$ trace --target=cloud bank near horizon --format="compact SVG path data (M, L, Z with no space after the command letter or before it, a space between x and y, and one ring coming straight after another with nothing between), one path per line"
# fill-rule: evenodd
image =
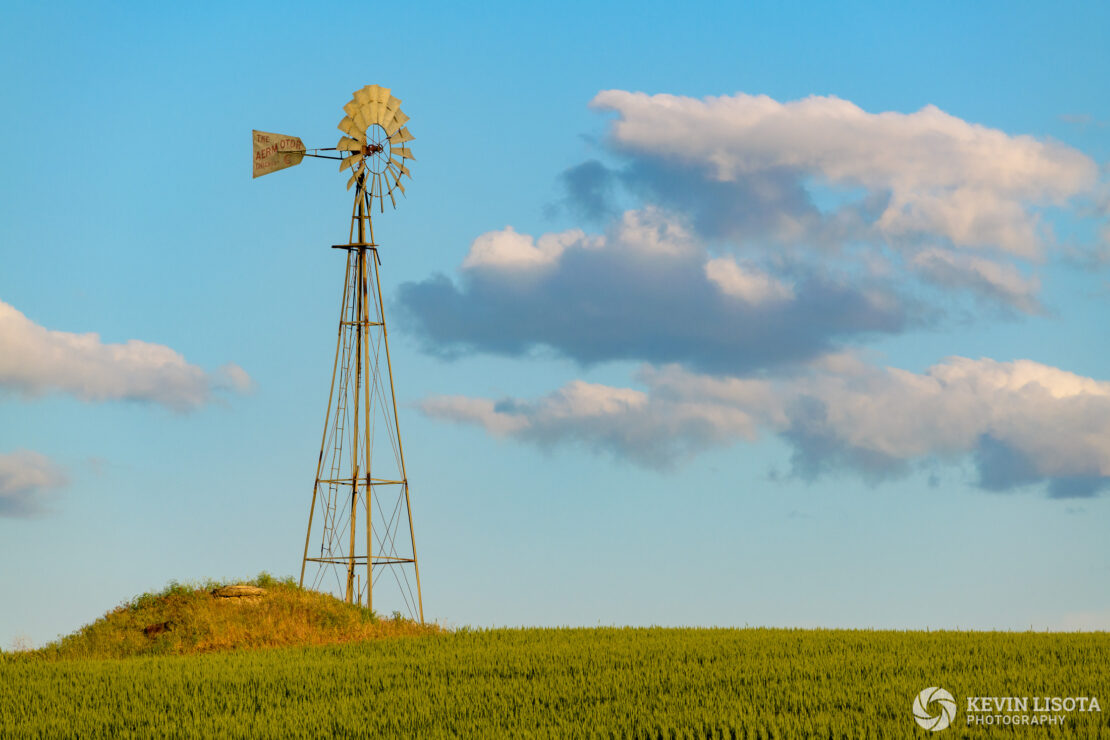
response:
M429 417L480 426L495 436L512 438L545 447L575 443L646 467L665 470L701 452L774 433L793 448L793 474L811 480L838 470L851 470L872 481L905 475L919 463L973 463L979 488L1002 492L1043 483L1052 498L1090 497L1110 487L1110 384L1027 360L1010 362L952 357L920 374L890 367L873 367L848 354L823 358L800 374L774 379L723 377L692 373L676 365L643 367L638 376L646 391L574 381L544 397L533 400L438 396L424 400L420 409Z

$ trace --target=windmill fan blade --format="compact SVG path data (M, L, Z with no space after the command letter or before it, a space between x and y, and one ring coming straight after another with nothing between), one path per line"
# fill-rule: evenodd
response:
M374 123L380 123L380 119L384 111L382 103L389 99L390 95L390 90L377 85L369 85L364 88L368 93L368 98L365 102L369 115L369 120Z
M364 89L354 91L354 100L346 104L362 110L368 110L374 102L374 95L371 89L377 86L368 83ZM354 113L347 111L347 114L354 118ZM345 104L343 110L347 110Z
M380 104L376 101L371 101L364 106L364 115L369 125L378 124L380 116L379 109Z
M359 112L360 120L365 123L367 128L374 124L378 123L375 107L377 103L372 102L366 104L361 107Z
M400 100L390 95L387 101L383 102L380 112L381 119L380 123L389 131L388 124L392 121L397 111L400 110Z
M371 124L378 122L379 110L378 112L379 101L383 99L383 91L387 98L390 91L377 85L368 85L353 93L354 101L363 112L362 123L365 123L364 129Z
M344 159L341 163L339 170L342 171L357 164L363 160L363 155L359 152L358 154L354 154Z
M392 134L405 124L409 120L408 116L398 109L393 118L385 126L387 133Z
M387 165L386 172L384 176L391 192L400 184L400 173L393 169L391 165Z
M357 139L344 136L340 140L337 145L336 149L342 151L347 151L358 152L362 150L362 143Z
M357 109L352 117L356 126L362 131L366 131L374 122L366 113L363 109Z
M391 113L387 107L388 94L372 104L372 108L374 117L374 122L380 125L390 117Z
M401 173L396 170L392 161L386 165L386 171L390 177L386 178L388 182L392 182L394 184L390 187L390 191L399 188L404 195L404 187L401 183Z
M388 137L391 144L396 145L415 139L406 128L402 128Z
M391 147L391 155L401 156L403 158L415 161L415 159L410 149L403 147Z
M390 158L391 163L400 170L401 174L409 176L411 180L411 174L407 168L403 163L395 159Z
M360 164L359 171L355 172L348 181L347 186L347 191L358 181L359 177L363 170L363 168Z
M354 120L351 117L347 116L338 124L338 128L353 137L358 138L364 136L365 128L359 129Z
M376 85L368 85L363 88L369 96L369 100L378 102L387 100L390 96L390 89L374 84Z

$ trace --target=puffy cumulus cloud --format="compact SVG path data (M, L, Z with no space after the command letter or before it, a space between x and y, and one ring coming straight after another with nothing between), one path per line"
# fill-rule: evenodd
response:
M814 363L807 372L776 380L700 375L675 366L645 367L639 378L646 391L575 382L540 400L483 400L458 397L429 398L421 408L429 416L480 425L494 434L546 445L576 441L650 467L665 468L698 451L756 437L761 431L777 434L792 444L794 473L811 479L834 469L852 469L873 480L904 473L916 462L971 460L978 470L978 485L988 490L1005 490L1044 482L1051 497L1089 497L1110 486L1110 384L1027 360L1004 362L952 357L921 374L866 365L849 355L832 355Z
M642 163L669 166L675 172L698 172L709 182L741 184L757 203L802 226L819 217L805 191L810 181L846 188L860 188L877 197L863 204L879 234L893 241L940 236L956 247L994 247L1026 258L1038 255L1043 231L1035 207L1061 205L1095 186L1098 168L1089 157L1063 144L1004 132L964 121L930 105L914 113L870 113L843 99L818 96L782 103L764 95L739 94L701 99L610 90L599 93L591 103L595 108L618 113L609 137L616 148ZM632 178L649 183L659 172ZM591 172L594 191L598 190L598 172Z
M954 357L919 375L896 369L873 369L847 374L826 374L795 384L785 392L791 420L781 431L795 446L795 468L803 474L815 475L828 468L844 465L875 475L901 471L907 463L924 458L952 459L969 455L978 468L980 487L1001 490L1047 480L1052 496L1091 495L1110 483L1110 384L1026 360L1008 362Z
M475 239L462 265L464 270L483 270L523 275L539 273L556 265L563 252L570 247L589 248L593 244L580 229L574 229L559 233L542 235L537 241L530 236L516 232L510 225L503 230L488 232Z
M53 392L63 392L88 401L127 400L155 402L176 410L187 410L211 401L216 390L246 392L253 383L244 369L230 363L211 373L187 362L180 354L166 346L134 340L116 344L103 342L96 333L79 334L47 329L33 322L12 306L0 300L0 386L30 396Z
M38 515L46 512L48 502L55 489L67 483L67 477L62 469L42 454L25 450L18 450L10 453L0 453L0 517L25 517Z
M818 269L796 271L786 280L755 264L712 257L683 220L653 207L626 212L612 221L604 235L590 236L575 230L535 238L507 229L482 235L473 242L457 282L442 276L400 286L398 298L401 316L429 350L445 356L478 351L520 356L535 348L549 348L584 364L613 360L645 360L655 363L681 362L707 371L735 373L806 360L859 336L900 331L908 321L908 310L890 287L861 278L838 277Z

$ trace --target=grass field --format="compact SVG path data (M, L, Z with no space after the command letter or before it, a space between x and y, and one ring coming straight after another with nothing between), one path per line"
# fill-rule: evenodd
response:
M465 630L336 645L107 659L65 659L45 652L0 657L0 737L418 737L639 737L666 738L1015 737L1110 737L1110 706L1099 712L1067 712L1058 726L966 727L966 697L1093 697L1110 704L1110 634L1078 634L601 628ZM917 727L910 708L919 691L934 685L953 693L958 710L951 727L935 734Z

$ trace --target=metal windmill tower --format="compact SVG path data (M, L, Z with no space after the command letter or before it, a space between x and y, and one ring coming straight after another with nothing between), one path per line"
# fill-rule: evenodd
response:
M408 482L400 433L381 287L379 245L375 242L371 214L375 204L383 214L385 196L396 206L396 191L405 192L400 178L411 175L405 163L414 157L406 144L414 138L404 126L408 119L389 89L371 84L355 92L338 127L345 134L334 148L307 150L299 138L253 131L254 178L301 163L303 156L340 160L339 171L350 171L347 189L355 188L348 242L332 246L347 253L335 357L323 435L317 463L301 570L300 585L339 594L348 602L374 607L374 589L382 579L413 618L424 619Z

